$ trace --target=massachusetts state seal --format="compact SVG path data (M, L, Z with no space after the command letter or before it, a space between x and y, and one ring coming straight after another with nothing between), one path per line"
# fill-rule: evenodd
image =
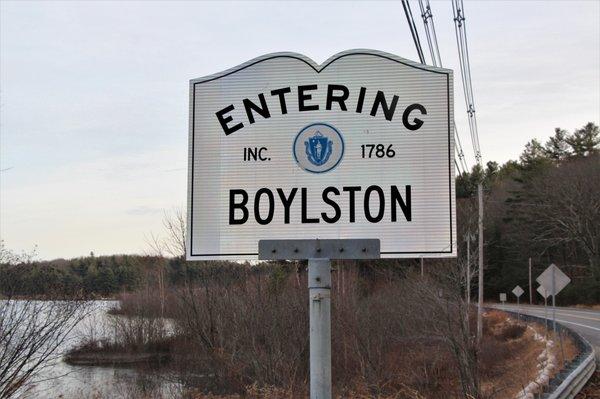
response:
M293 148L293 154L296 161L301 168L309 172L316 173L323 173L333 169L341 162L344 152L344 142L341 133L331 125L323 123L314 123L302 129L297 135L294 141Z

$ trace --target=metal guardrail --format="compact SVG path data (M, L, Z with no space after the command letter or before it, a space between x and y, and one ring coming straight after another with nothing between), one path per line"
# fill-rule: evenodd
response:
M580 352L577 356L549 381L548 392L541 395L541 399L572 399L581 391L596 369L596 361L594 348L585 338L578 333L557 322L557 332L560 334L564 333L573 339ZM520 314L520 319L523 320L544 324L546 319L526 314ZM497 308L492 309L499 310L509 313L516 317L518 313L514 311Z
M574 370L570 370L570 372L560 385L551 393L543 397L549 399L572 399L581 391L594 372L596 367L594 352L591 353Z

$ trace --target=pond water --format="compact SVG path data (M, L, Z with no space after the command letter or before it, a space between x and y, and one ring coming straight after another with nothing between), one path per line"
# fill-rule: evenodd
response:
M84 340L92 336L98 339L111 339L110 319L118 316L108 315L107 310L119 305L117 301L93 301L88 315L72 330L58 352L56 358L49 361L40 373L35 378L35 383L30 390L23 395L24 398L62 398L67 399L84 398L175 398L181 396L181 384L163 372L154 371L147 369L142 370L128 367L92 366L76 366L65 363L62 358L66 352L79 344Z

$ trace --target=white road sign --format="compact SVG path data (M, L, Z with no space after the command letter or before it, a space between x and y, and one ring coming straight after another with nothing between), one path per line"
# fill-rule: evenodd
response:
M505 293L500 293L500 301L502 302L506 302L507 300L507 294Z
M549 295L556 295L565 287L570 283L571 279L558 268L555 264L551 264L543 273L538 276L536 280L539 284L545 288ZM554 284L555 288L553 291L553 277L554 279Z
M223 72L190 81L190 100L187 258L191 260L229 259L234 260L256 260L260 239L381 239L381 257L393 258L438 257L456 256L453 120L453 76L450 70L426 66L375 50L353 50L337 54L320 65L303 55L292 53L278 53L262 56Z
M545 299L549 297L550 295L549 291L548 291L541 285L537 287L537 292Z
M524 292L524 291L518 284L512 291L512 292L518 299Z

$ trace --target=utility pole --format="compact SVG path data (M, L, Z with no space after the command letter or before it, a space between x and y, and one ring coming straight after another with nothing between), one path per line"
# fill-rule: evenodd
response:
M470 277L471 279L470 272L470 231L467 236L467 266L466 271L467 275L466 288L466 292L467 308L469 307L470 303Z
M465 239L467 243L467 257L466 280L466 293L467 309L467 313L470 306L471 288L471 281L470 264L471 266L470 259L470 243L472 238L471 234L470 229L465 237Z
M532 289L532 267L531 256L529 259L529 295L530 305L532 305L533 292Z
M478 209L479 213L478 218L478 231L479 235L478 240L479 251L478 270L478 299L477 322L477 338L478 342L481 342L482 334L482 323L483 301L483 281L484 276L483 265L483 192L482 183L481 180L478 184Z

